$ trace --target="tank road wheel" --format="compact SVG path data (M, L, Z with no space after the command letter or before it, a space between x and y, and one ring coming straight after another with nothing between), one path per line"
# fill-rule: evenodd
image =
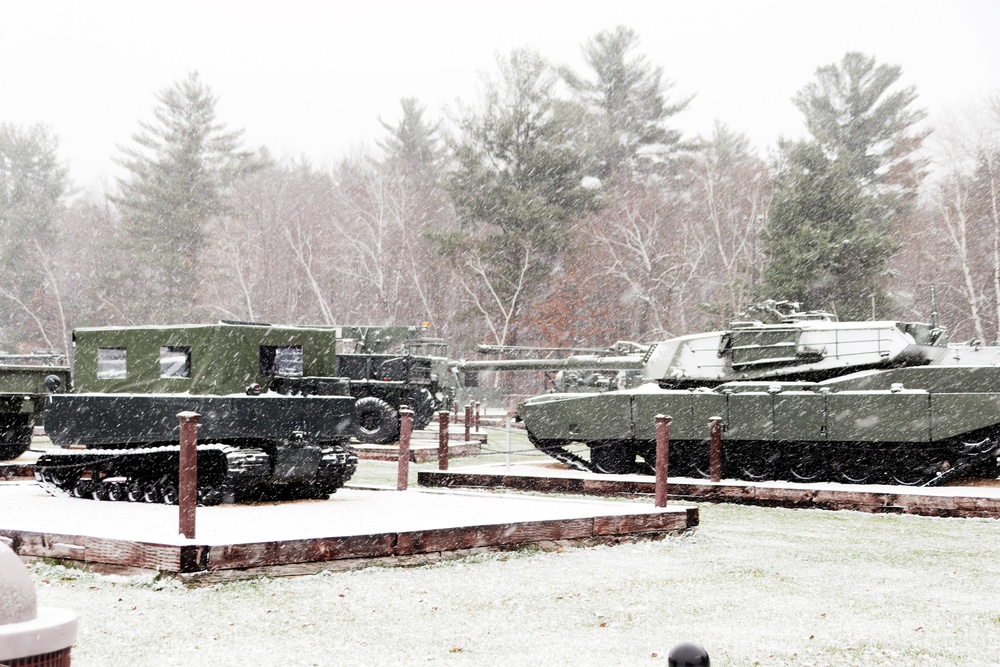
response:
M708 440L695 441L691 440L669 445L671 449L670 458L671 470L676 470L675 476L684 476L699 479L710 479L710 444Z
M139 502L143 500L144 486L138 480L132 479L125 484L125 488L126 500L130 502Z
M780 459L780 450L770 447L765 443L749 443L739 447L734 453L735 463L737 472L741 479L752 481L756 481L774 478Z
M58 467L48 471L47 475L50 482L58 488L71 494L73 489L80 478L80 471L71 467Z
M399 416L397 410L380 398L369 396L356 401L355 406L357 425L357 437L359 441L366 443L384 444L395 441L399 434Z
M150 480L142 485L142 502L157 504L163 500L159 485L157 481Z
M94 500L105 501L109 499L109 484L103 481L98 481L93 482L91 495Z
M197 496L197 504L200 506L211 506L221 504L223 497L223 493L221 488L216 485L199 485Z
M157 482L157 489L164 504L174 505L178 504L179 494L178 483L168 476L165 476Z
M934 478L941 465L932 454L909 447L901 447L894 450L889 459L892 463L891 480L896 484L908 486L915 486Z
M597 441L587 443L590 448L590 457L591 463L596 472L607 474L630 474L636 472L636 460L635 453L629 445L613 441Z
M874 457L865 452L855 450L841 455L831 462L831 467L835 474L835 478L840 481L852 484L864 484L876 481L879 476L880 470L879 457ZM882 458L889 453L884 451L880 453Z
M811 482L820 479L824 474L827 468L826 454L822 445L813 443L791 443L785 449L784 459L788 467L791 480L801 482Z
M105 482L107 489L107 500L117 502L125 500L128 498L127 491L127 487L126 483L119 481L113 482Z
M76 498L92 498L93 496L95 483L91 479L85 478L81 478L76 481L71 490L71 495Z

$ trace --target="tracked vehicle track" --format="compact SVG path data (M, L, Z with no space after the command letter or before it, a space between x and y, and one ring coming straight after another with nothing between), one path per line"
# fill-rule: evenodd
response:
M35 479L51 494L102 500L176 504L178 496L179 445L165 445L131 449L102 449L53 451L42 455L35 464ZM242 447L223 444L198 445L198 501L202 506L242 500L320 498L332 494L352 476L357 466L357 455L349 445L337 443L312 446L313 473L294 475L285 470L276 481L274 457L263 449Z

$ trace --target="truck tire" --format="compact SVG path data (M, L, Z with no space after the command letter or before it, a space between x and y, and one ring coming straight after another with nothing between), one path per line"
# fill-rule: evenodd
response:
M357 423L356 436L359 441L364 443L383 444L396 441L399 435L399 418L398 411L385 401L377 397L371 396L359 399L355 404L355 408Z
M414 430L421 430L427 427L431 422L438 407L437 401L431 392L425 388L416 388L410 392L408 399L408 407L414 411L414 419L413 426Z
M17 459L29 449L29 445L25 444L10 444L6 445L0 445L0 461L4 461Z

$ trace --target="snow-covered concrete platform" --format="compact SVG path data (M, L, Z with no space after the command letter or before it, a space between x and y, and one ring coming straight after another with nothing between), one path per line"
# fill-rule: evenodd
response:
M107 502L50 496L33 482L0 482L0 537L24 558L50 558L81 562L99 569L138 568L177 574L180 578L209 582L254 576L300 574L329 569L343 569L371 564L407 564L480 549L497 549L567 540L587 543L659 536L689 530L698 524L698 508L661 508L598 500L527 497L478 491L432 490L388 491L343 488L328 500L206 507L198 508L196 539L188 540L178 535L178 510L175 506Z
M829 483L798 483L781 481L753 482L725 479L716 484L703 479L673 478L668 479L668 498L672 500L751 504L765 506L914 514L931 516L1000 518L1000 484L986 480L975 484L934 487L918 487ZM525 463L467 466L451 471L420 471L417 482L423 487L442 488L494 488L604 496L654 493L654 477L646 475L607 475L571 470L556 462Z

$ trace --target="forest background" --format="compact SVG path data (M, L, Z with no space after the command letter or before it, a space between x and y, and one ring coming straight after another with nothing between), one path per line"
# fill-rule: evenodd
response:
M218 118L212 86L194 71L163 88L116 159L125 174L103 195L75 193L59 157L58 128L0 123L0 346L7 351L71 350L71 329L78 326L203 322L224 319L295 324L429 324L432 334L451 342L453 357L470 356L475 343L602 348L618 340L646 341L724 326L752 303L770 298L791 300L847 318L930 319L930 285L936 285L939 315L955 340L997 341L1000 320L1000 96L989 99L941 136L933 162L924 143L930 133L916 88L908 83L901 67L855 51L818 68L793 99L809 131L802 139L781 140L762 158L740 131L718 123L710 136L684 136L671 122L691 102L644 52L637 31L620 26L597 34L581 45L586 66L579 71L557 66L529 47L499 55L475 99L460 101L441 118L432 118L417 98L402 98L398 122L383 122L384 135L375 145L359 148L331 168L318 168L303 160L275 159L266 146L248 150L239 131Z

